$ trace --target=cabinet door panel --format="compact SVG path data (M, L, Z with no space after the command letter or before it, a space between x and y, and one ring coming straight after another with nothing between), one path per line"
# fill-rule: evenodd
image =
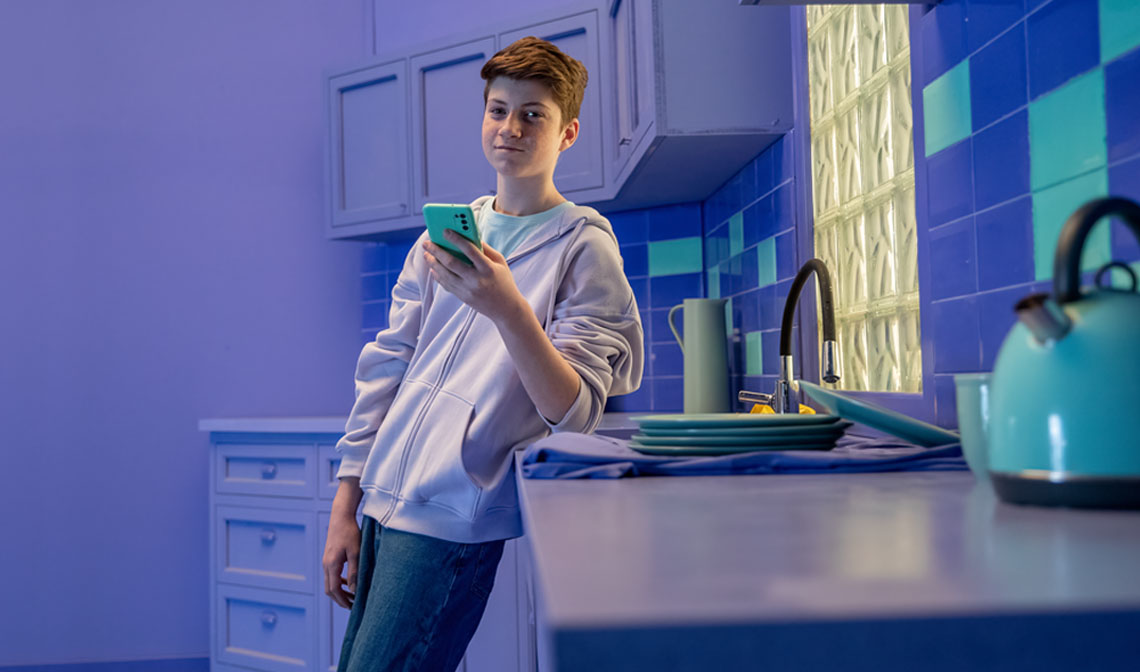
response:
M411 63L413 100L412 105L413 122L415 209L420 212L425 202L468 203L476 197L489 192L495 187L495 174L482 153L481 140L483 79L479 76L482 65L493 55L494 37L482 39L413 57Z
M616 179L618 173L624 169L634 151L654 121L653 47L651 6L647 2L636 0L611 0L608 18L610 24L608 28L610 60L612 74L615 123L610 130L611 178Z
M332 78L329 85L333 212L332 227L410 214L409 150L407 140L407 86L405 61L401 60Z
M601 187L604 183L603 168L603 130L601 123L599 55L597 11L589 11L564 18L531 26L501 34L499 40L500 49L523 37L532 35L550 41L566 54L582 62L590 75L579 113L580 135L575 144L560 156L554 175L555 185L562 192Z

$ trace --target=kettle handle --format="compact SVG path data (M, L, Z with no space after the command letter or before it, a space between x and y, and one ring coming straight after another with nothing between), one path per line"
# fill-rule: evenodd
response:
M1054 293L1056 300L1060 303L1076 301L1081 298L1080 285L1080 261L1085 242L1093 226L1102 218L1109 215L1120 216L1136 238L1140 242L1140 204L1125 198L1110 197L1092 200L1082 206L1070 216L1063 226L1055 253L1054 266Z

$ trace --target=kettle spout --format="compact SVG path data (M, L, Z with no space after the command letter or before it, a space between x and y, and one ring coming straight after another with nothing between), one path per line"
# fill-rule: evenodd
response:
M1017 317L1030 331L1038 342L1043 344L1049 341L1056 341L1064 338L1072 326L1072 321L1065 313L1059 304L1046 293L1040 293L1031 295L1019 301L1014 307Z

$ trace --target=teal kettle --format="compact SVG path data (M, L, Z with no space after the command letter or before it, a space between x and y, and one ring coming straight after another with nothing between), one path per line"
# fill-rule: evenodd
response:
M1091 228L1104 217L1118 216L1140 240L1140 205L1124 198L1102 198L1087 203L1070 216L1063 227L1055 254L1053 294L1033 294L1015 304L1018 322L1009 332L998 354L993 373L990 404L989 469L995 492L1005 501L1023 504L1104 508L1140 508L1140 298L1135 271L1121 262L1111 262L1097 272L1094 287L1081 290L1080 257ZM1112 268L1121 268L1130 278L1132 287L1117 289L1104 281Z

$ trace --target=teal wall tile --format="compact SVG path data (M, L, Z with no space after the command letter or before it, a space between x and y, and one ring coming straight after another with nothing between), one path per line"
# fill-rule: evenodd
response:
M1114 267L1110 272L1111 285L1117 289L1126 290L1136 290L1132 285L1132 279L1124 270ZM1136 262L1128 265L1140 280L1140 262Z
M758 261L758 286L761 287L777 283L777 263L775 237L771 237L760 241L757 247Z
M700 236L655 241L649 241L648 246L649 274L653 276L673 275L699 272L703 270L702 246Z
M1029 109L1030 159L1030 182L1032 191L1036 191L1106 165L1107 159L1105 100L1105 88L1103 70L1099 67L1030 103Z
M729 221L729 239L730 247L729 252L730 256L735 256L739 254L743 251L743 210L733 215Z
M763 375L762 362L762 332L748 332L745 337L746 341L745 358L745 363L746 375Z
M1057 242L1064 223L1075 210L1089 200L1108 195L1107 170L1103 169L1070 180L1033 194L1033 215L1035 279L1039 281L1051 279L1053 275L1053 264ZM1097 269L1111 260L1110 227L1107 221L1103 221L1092 230L1086 241L1082 256L1082 270Z
M1140 45L1140 3L1135 0L1100 0L1099 9L1100 42L1102 63L1110 61Z
M930 156L968 136L972 131L969 65L970 59L966 59L928 85L923 90L925 137L925 155Z
M706 271L707 279L707 294L708 298L720 298L720 269L719 264L710 268Z

